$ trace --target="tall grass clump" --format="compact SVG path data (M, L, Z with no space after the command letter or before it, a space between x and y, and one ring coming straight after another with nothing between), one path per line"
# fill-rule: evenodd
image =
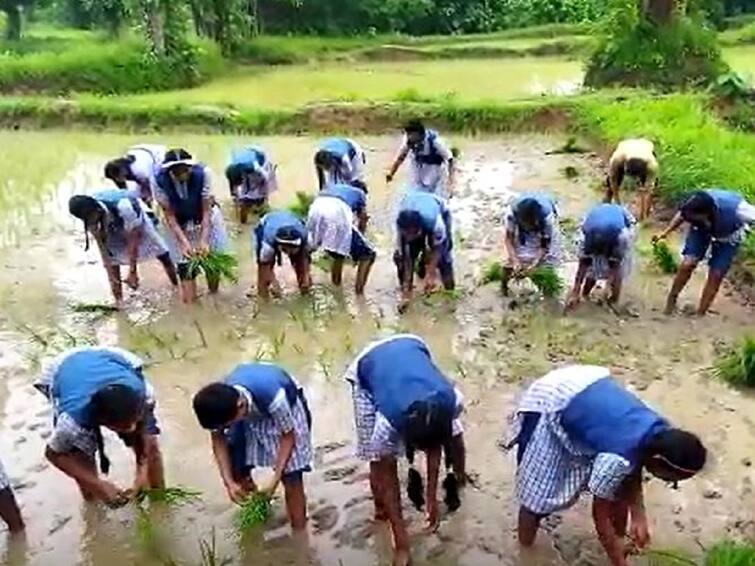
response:
M91 92L99 94L118 94L170 89L195 85L219 73L223 65L222 57L217 47L210 42L201 42L194 45L188 54L178 59L158 59L149 54L144 44L135 38L106 42L95 40L77 43L69 49L35 52L27 54L0 54L0 93L32 93L63 94L71 92Z
M755 337L751 336L746 336L737 344L732 347L718 358L714 365L714 373L716 377L736 387L755 387Z

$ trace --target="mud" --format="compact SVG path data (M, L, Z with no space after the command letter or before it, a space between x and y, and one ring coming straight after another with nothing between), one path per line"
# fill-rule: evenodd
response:
M647 501L656 548L681 548L692 553L722 536L755 535L752 455L755 451L753 399L712 380L708 369L719 348L752 328L752 312L732 288L725 289L710 318L665 317L660 313L669 281L639 258L625 296L625 308L615 312L594 303L585 304L572 316L563 319L557 305L541 302L522 286L515 307L500 298L495 285L481 287L478 280L484 263L500 255L502 206L516 192L543 188L558 195L568 233L598 195L592 188L600 178L596 156L546 155L565 140L543 136L452 139L463 153L457 196L453 201L459 294L418 299L406 316L396 315L395 276L390 258L391 220L401 183L387 187L381 177L397 139L367 138L372 223L370 236L381 252L364 301L353 297L353 273L347 273L343 292L332 291L325 272L316 271L312 298L297 297L293 274L284 272L285 299L265 305L246 295L254 283L249 230L233 225L234 247L241 260L241 282L193 308L183 308L165 284L158 264L142 266L143 289L129 294L127 311L114 315L73 312L72 303L109 303L106 280L94 251L84 253L82 227L66 215L66 200L73 192L100 187L102 163L130 143L145 140L119 136L58 133L0 133L3 151L0 269L0 455L11 477L29 527L25 541L10 542L0 535L0 558L10 565L99 564L115 565L200 564L199 540L215 537L218 557L229 556L234 563L346 565L388 563L391 545L385 526L373 525L366 466L354 458L350 391L340 376L348 362L369 340L395 332L411 331L426 338L441 367L458 382L466 397L466 434L473 484L463 495L463 507L445 518L437 535L422 535L424 518L406 505L417 564L604 564L604 560L593 534L587 502L549 519L534 551L521 554L515 540L516 504L512 493L513 459L497 448L506 428L506 418L524 384L559 364L577 362L605 364L676 423L700 433L712 453L709 467L699 478L673 490L657 481L647 483ZM148 375L156 390L168 481L202 490L202 503L178 509L154 509L152 544L140 542L134 508L112 511L82 503L75 486L42 459L50 427L50 410L30 385L43 361L68 346L98 342L132 348L149 362ZM275 518L262 530L239 540L233 530L233 514L213 465L207 436L196 424L189 402L194 391L240 362L256 358L280 360L306 387L315 418L316 470L306 478L311 521L307 537L291 537L286 526L282 501L275 502ZM273 138L254 140L268 147L279 163L281 191L273 201L281 206L297 191L314 189L311 157L316 140L305 138ZM245 140L222 137L187 136L167 140L187 147L220 174L230 147ZM112 437L107 437L116 482L129 483L132 471L128 452ZM214 190L230 216L225 183L218 176ZM702 285L699 273L683 300L694 303ZM569 181L562 171L575 166L580 176ZM563 269L567 278L575 271L572 260Z

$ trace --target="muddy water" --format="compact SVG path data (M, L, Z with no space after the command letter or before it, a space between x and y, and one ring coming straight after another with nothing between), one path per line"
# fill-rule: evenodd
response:
M126 313L108 317L72 313L72 302L108 302L107 282L94 252L84 253L82 229L65 214L66 198L75 191L99 187L101 162L136 140L128 137L63 133L1 133L3 180L2 239L0 281L0 454L12 478L29 526L27 540L11 544L0 538L0 556L9 564L185 564L200 564L199 540L215 536L219 554L241 564L379 564L389 560L389 536L372 524L366 467L354 458L350 394L341 377L345 364L371 339L403 330L424 336L447 374L457 379L467 398L466 432L470 469L477 481L464 495L465 505L456 515L445 518L438 535L421 536L422 516L408 509L418 564L603 564L602 556L592 535L589 508L584 504L550 520L535 552L521 556L515 543L515 503L512 498L513 460L495 447L521 385L557 365L572 361L609 364L627 383L676 422L700 433L711 450L711 465L700 478L674 491L657 482L649 482L647 498L657 548L696 549L725 535L754 534L751 456L755 453L754 400L712 381L706 371L718 346L752 329L752 311L727 290L717 305L717 313L702 321L684 315L670 319L659 314L668 280L655 274L641 257L626 294L627 311L616 314L590 303L569 319L560 317L550 305L529 302L526 287L515 304L504 304L493 287L478 286L480 263L499 254L501 208L512 192L546 188L558 195L564 216L575 220L596 200L597 162L594 157L545 155L564 140L540 136L493 139L453 139L463 152L462 173L454 205L460 297L420 299L407 316L395 316L395 281L390 259L390 220L401 184L387 187L381 177L396 140L364 138L371 170L371 237L382 251L365 299L355 300L348 273L344 293L334 293L327 285L327 274L316 270L313 297L298 298L292 274L285 273L286 297L267 306L246 295L253 282L249 229L232 226L234 245L242 261L240 284L190 310L180 306L167 288L157 265L142 267L143 288L129 297ZM149 361L148 377L156 388L168 481L202 490L203 502L180 509L152 511L153 544L139 538L134 509L111 511L83 504L73 484L46 464L42 455L51 412L30 386L40 363L68 345L96 342L131 348ZM196 424L189 403L194 390L240 363L254 358L279 360L305 384L315 417L316 470L306 478L311 521L307 537L290 537L279 501L270 528L239 540L232 527L233 514L212 463L208 439ZM304 138L259 139L279 161L281 189L274 202L285 205L295 191L314 187L310 161L315 140ZM167 140L184 145L220 172L234 138L189 136ZM127 484L131 473L129 454L108 436L115 480ZM567 166L577 167L581 177L571 182L561 172ZM216 179L216 193L228 210L223 179ZM701 287L698 277L686 297L692 303Z

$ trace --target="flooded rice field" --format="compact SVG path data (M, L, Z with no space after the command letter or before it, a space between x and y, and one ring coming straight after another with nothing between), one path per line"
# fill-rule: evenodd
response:
M416 564L438 565L537 564L604 564L586 502L549 519L534 552L521 555L515 537L517 507L513 494L514 458L496 447L522 385L557 365L572 362L603 363L677 424L700 434L712 454L705 472L676 491L657 481L648 482L646 499L656 548L675 548L693 552L724 536L755 535L754 399L713 381L708 370L717 348L753 328L752 309L728 287L707 319L661 314L669 279L656 274L641 255L618 313L588 303L564 319L557 306L528 300L528 289L518 289L518 300L504 302L494 286L479 286L481 266L501 254L501 211L513 192L545 188L559 196L565 231L572 234L583 212L598 199L599 162L594 156L548 155L564 140L545 136L452 139L462 152L461 173L452 206L455 216L458 295L420 298L405 316L396 315L397 291L391 256L391 220L402 183L386 186L383 177L397 139L360 138L369 155L371 236L381 251L364 299L354 297L349 272L342 293L331 290L326 272L314 269L315 288L310 298L299 298L292 273L283 270L284 298L266 305L254 298L250 230L229 223L242 270L239 284L188 309L172 294L157 263L142 265L142 290L128 293L126 311L115 315L75 313L73 303L109 303L107 281L95 250L84 252L82 226L67 215L67 200L72 194L100 189L102 163L133 143L154 140L101 134L0 132L2 177L0 187L0 456L9 472L29 528L25 540L9 542L0 536L0 562L13 565L88 564L127 565L202 564L198 541L216 539L218 557L228 557L232 564L382 565L390 561L389 531L374 523L367 468L354 457L351 394L341 374L356 353L372 339L397 332L414 332L427 340L440 365L465 393L468 466L475 481L463 494L463 507L444 519L437 534L421 535L425 517L407 507ZM179 509L153 509L149 534L132 506L114 511L83 503L74 483L52 468L42 456L52 417L44 399L30 387L41 363L67 346L96 342L129 348L149 361L148 377L155 387L168 482L201 490L202 500ZM208 435L197 426L190 397L202 385L223 375L239 362L255 359L278 360L305 385L314 416L316 468L306 479L310 520L307 535L291 537L280 498L274 505L275 517L265 530L239 539L233 528L233 513L212 459ZM254 140L268 148L278 163L281 190L272 202L283 207L298 190L315 190L311 159L317 139L280 137ZM215 193L231 221L228 193L222 171L231 147L250 140L216 136L172 136L165 143L186 147L215 170ZM132 464L126 449L106 433L116 482L129 484ZM702 285L699 275L684 300L694 303ZM569 181L563 170L575 166L580 176Z

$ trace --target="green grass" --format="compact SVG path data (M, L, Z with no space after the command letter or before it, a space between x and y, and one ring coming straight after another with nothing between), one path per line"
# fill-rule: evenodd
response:
M180 100L184 103L226 105L238 107L297 108L310 103L371 101L378 102L393 100L409 89L414 89L426 98L446 97L465 102L498 101L558 90L579 82L581 71L579 62L555 58L516 58L496 60L473 59L467 60L397 62L325 63L313 65L278 67L238 67L222 77L197 88L138 96L134 100L151 103L166 102Z
M719 35L719 40L722 45L732 45L755 44L755 21L739 28L727 30L723 32Z
M755 565L755 546L751 543L744 543L724 542L716 545L707 551L704 566L751 566Z
M503 267L501 262L497 260L490 262L485 266L481 275L480 281L482 285L485 285L496 282L501 282L503 277Z
M576 107L579 124L608 149L624 138L638 136L654 140L658 151L661 171L659 191L667 202L678 202L687 191L708 187L724 187L739 191L751 200L755 200L755 136L727 129L708 107L708 101L704 96L687 94L659 97L639 94L609 103L595 99L586 99Z
M714 372L717 378L737 387L755 387L755 337L747 336L719 357L714 366Z
M115 42L103 42L96 40L78 43L72 47L61 50L42 51L19 55L0 55L0 93L22 93L31 92L56 94L83 91L104 94L127 93L190 86L219 73L223 65L219 52L211 42L197 43L197 69L188 70L182 67L172 70L148 56L142 43L134 39L127 39Z

